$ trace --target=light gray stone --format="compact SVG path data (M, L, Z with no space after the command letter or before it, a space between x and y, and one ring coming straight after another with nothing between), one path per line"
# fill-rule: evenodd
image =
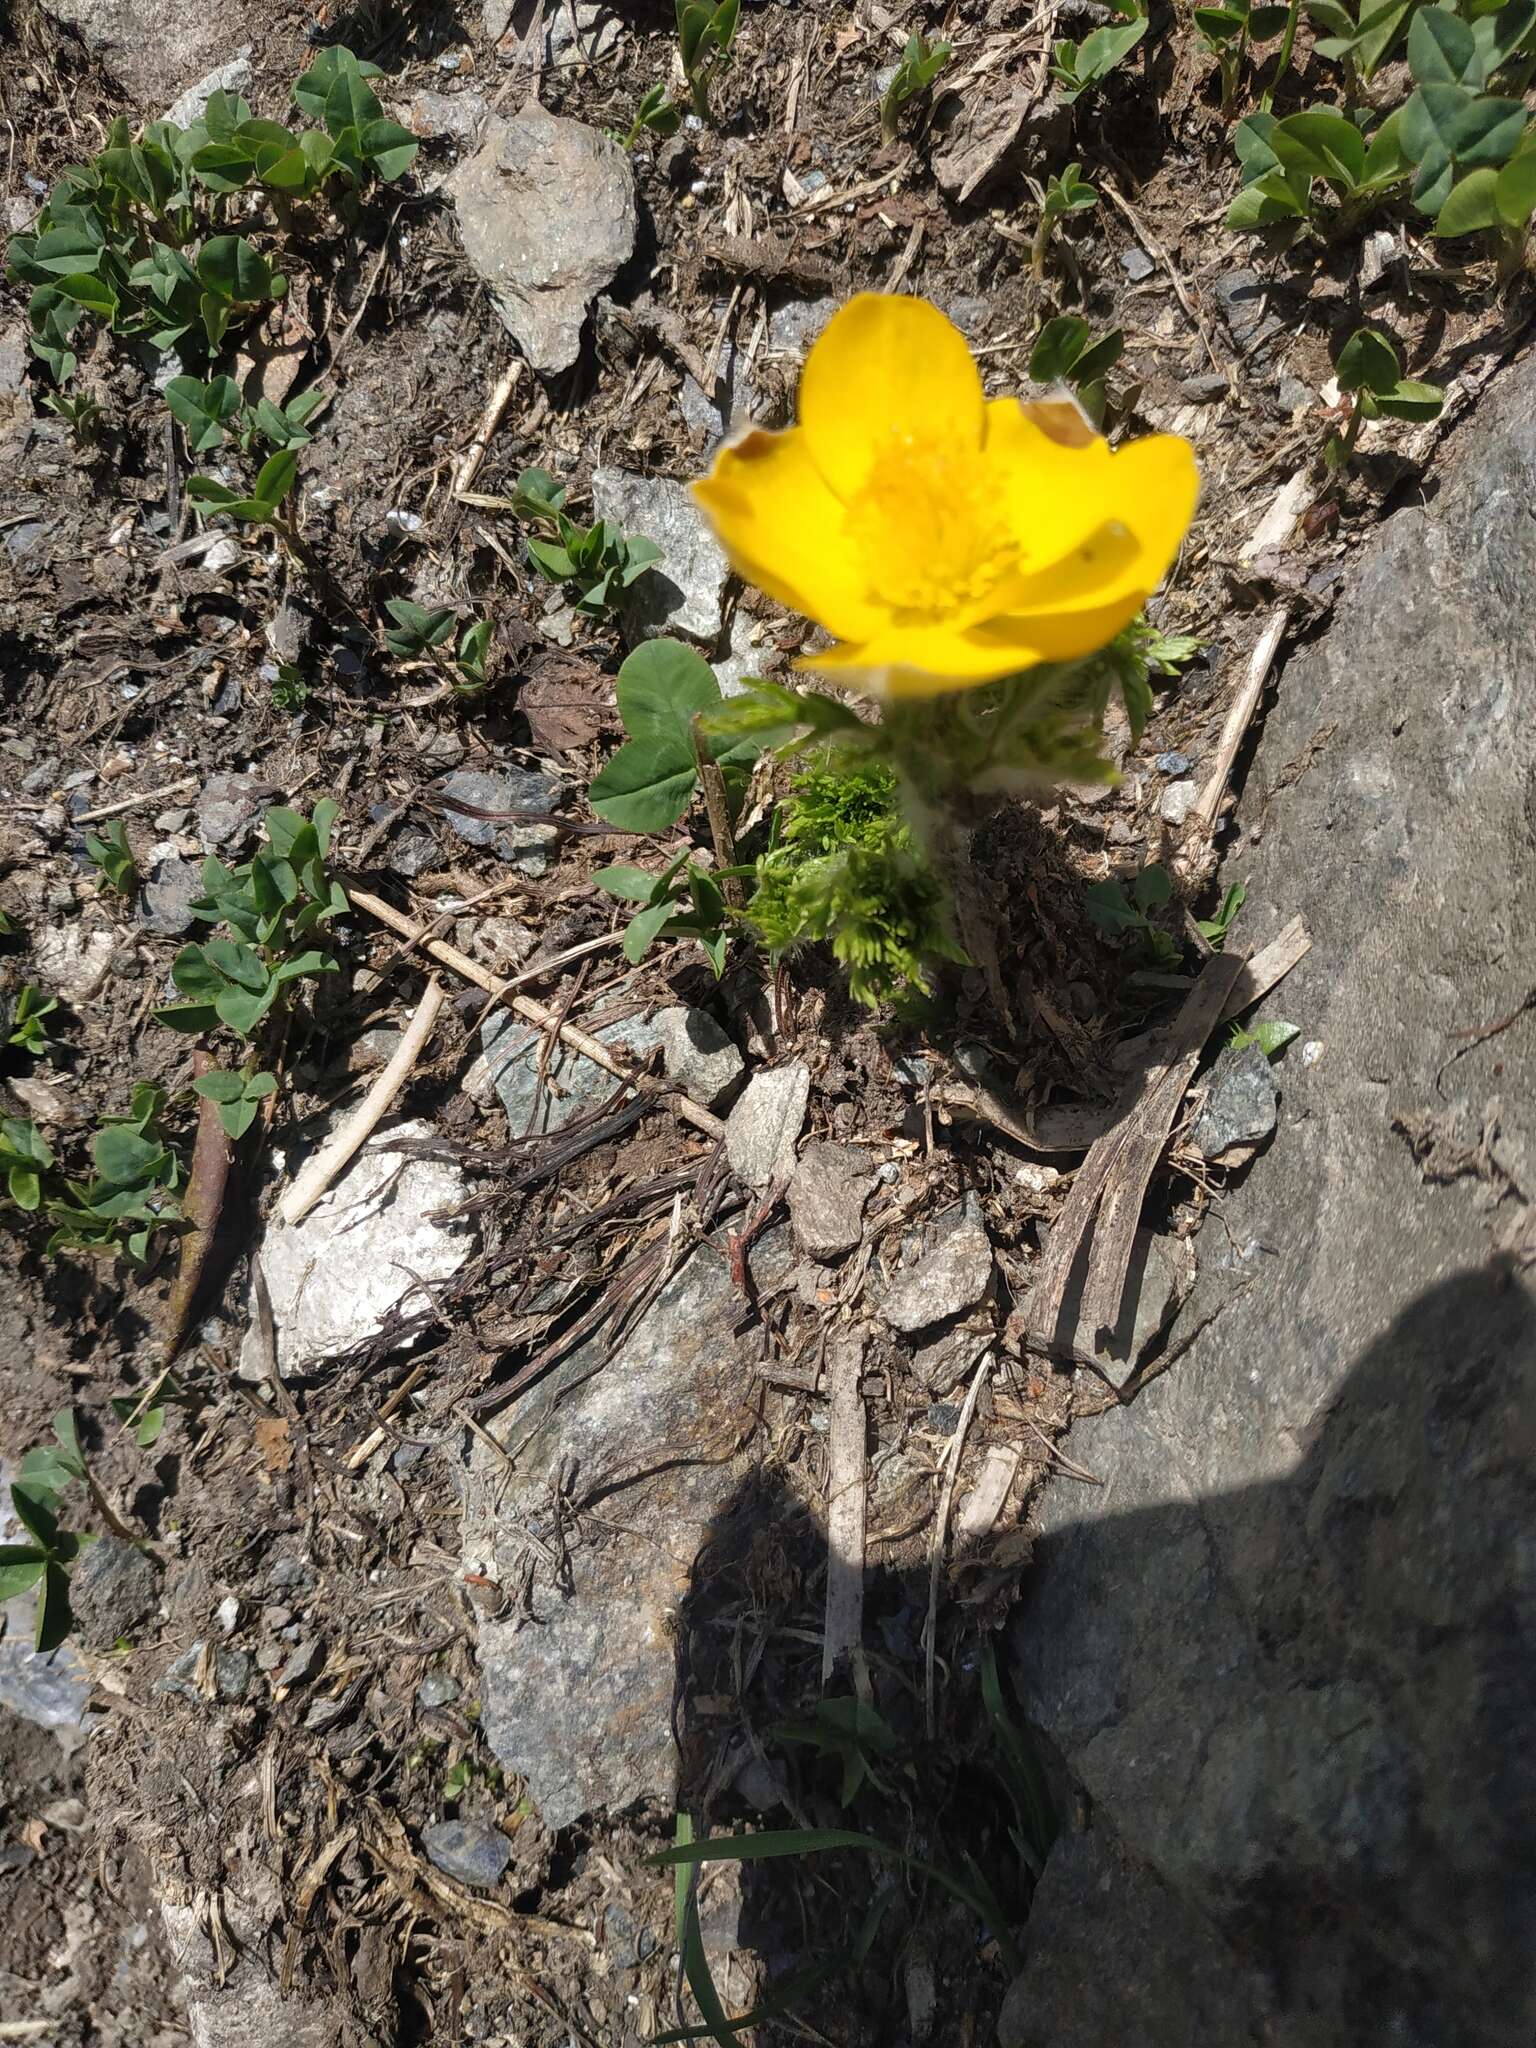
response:
M213 1653L212 1670L214 1698L219 1702L232 1703L243 1698L249 1686L252 1659L242 1651L219 1648ZM197 1684L196 1673L206 1647L200 1638L175 1660L155 1686L155 1693L165 1695L179 1695L199 1705L207 1704L207 1697Z
M486 1890L493 1889L502 1879L512 1855L512 1844L501 1830L484 1822L448 1820L428 1825L421 1830L421 1845L436 1868L465 1885Z
M1262 841L1242 854L1254 945L1299 913L1314 943L1285 985L1286 1008L1328 1055L1289 1066L1276 1141L1226 1202L1188 1309L1191 1347L1134 1400L1074 1429L1068 1447L1105 1484L1049 1487L1015 1654L1022 1700L1137 1873L1178 1907L1159 1924L1158 1998L1119 2038L1169 2048L1197 2039L1286 2041L1288 2048L1514 2048L1536 2037L1536 1878L1529 1851L1536 1782L1527 1723L1535 1685L1536 1303L1502 1246L1529 1231L1536 1174L1536 1036L1516 1028L1469 1041L1467 1023L1511 1016L1525 997L1536 917L1535 620L1526 597L1536 573L1536 367L1528 362L1496 384L1457 442L1432 500L1400 511L1357 557L1331 629L1290 662L1268 718L1250 787L1271 794ZM1113 1877L1092 1918L1062 1913L1031 1958L1019 1998L1039 2041L1066 2048L1103 2041L1102 2005L1081 1992L1106 1953L1140 1952L1130 1884ZM1225 1957L1229 2002L1215 2020L1203 1993L1213 1939ZM1298 782L1275 786L1325 721L1328 740Z
M255 777L236 774L221 774L208 778L198 801L198 827L203 846L227 859L238 856L255 833L258 818L275 794L273 786Z
M467 257L488 287L499 317L535 369L549 375L569 368L579 357L583 325L592 298L608 285L634 250L636 215L633 170L619 143L578 121L554 116L532 101L509 120L493 119L479 148L457 168L448 183Z
M473 91L446 93L427 90L418 93L410 104L407 116L408 123L414 133L424 137L446 135L467 141L477 133L486 116L486 102L482 95Z
M146 930L168 936L181 936L197 924L190 906L205 894L200 865L172 856L158 862L144 881L141 892L141 917Z
M729 1116L726 1132L726 1150L731 1169L739 1179L753 1186L764 1186L771 1182L787 1182L795 1170L797 1144L809 1099L810 1071L799 1061L784 1066L755 1074Z
M1277 1125L1279 1092L1270 1060L1258 1045L1222 1052L1213 1071L1208 1098L1193 1133L1194 1143L1207 1159L1218 1160L1234 1148L1255 1146L1269 1137Z
M633 583L623 595L621 615L627 636L634 642L660 634L683 634L714 646L722 629L722 607L730 566L686 486L665 478L646 478L608 467L593 471L593 505L599 517L617 524L627 537L648 537L662 549L661 561Z
M146 109L164 104L167 90L176 91L208 70L211 63L227 59L233 32L238 35L240 8L167 7L161 0L46 0L46 13L79 34L87 47L127 86Z
M512 767L498 771L458 770L444 777L439 785L448 824L457 837L474 846L490 848L517 870L535 878L545 873L560 835L556 826L474 815L476 811L503 813L519 811L550 813L562 795L561 786L546 776ZM474 810L454 809L455 798Z
M494 1011L484 1022L480 1037L488 1076L507 1114L510 1133L514 1138L556 1130L611 1098L620 1085L612 1074L569 1047L557 1046L546 1062L543 1082L538 1075L541 1038L508 1012ZM708 1013L677 1005L600 1028L593 1035L605 1044L643 1061L660 1047L663 1074L704 1108L719 1108L735 1089L744 1067L740 1052Z
M1159 816L1164 823L1176 829L1184 824L1198 797L1197 784L1191 779L1182 779L1169 783L1162 792L1159 802Z
M969 1206L936 1226L942 1233L936 1246L898 1275L880 1305L881 1314L897 1329L909 1334L927 1330L975 1307L987 1292L994 1272L991 1242L980 1216Z
M675 1618L703 1542L741 1484L745 1460L689 1455L705 1444L737 1442L741 1389L750 1371L751 1341L732 1334L739 1307L723 1242L709 1241L692 1254L614 1353L601 1336L566 1359L520 1405L513 1471L476 1441L471 1450L464 1495L463 1562L508 1588L521 1586L532 1560L531 1622L518 1608L480 1621L482 1727L501 1765L522 1776L541 1819L551 1830L571 1825L588 1812L616 1813L644 1801L670 1812L677 1796L678 1761L671 1726L676 1671ZM552 1488L574 1484L578 1498L599 1499L621 1481L620 1511L572 1542L560 1584L552 1581L546 1559L558 1526L575 1529L568 1515L559 1520ZM528 1536L546 1547L530 1555Z
M109 975L117 941L110 929L87 931L78 923L45 926L36 933L32 949L37 981L71 1007L89 1003L101 992Z
M863 1212L874 1183L868 1156L852 1147L825 1140L812 1140L806 1145L786 1193L795 1240L808 1255L826 1262L849 1252L861 1241Z
M301 1372L321 1359L337 1356L376 1333L393 1310L427 1306L420 1288L449 1280L469 1257L475 1241L472 1226L450 1217L467 1192L461 1172L448 1161L408 1157L398 1144L436 1136L431 1124L407 1120L379 1130L301 1222L291 1225L272 1215L258 1250L273 1312L280 1371ZM252 1297L250 1324L241 1350L240 1369L248 1378L265 1378ZM298 1167L298 1158L286 1162L289 1175Z
M234 57L210 71L182 93L167 110L162 118L175 126L188 128L201 119L211 96L220 91L233 95L245 94L253 76L249 45L236 52Z

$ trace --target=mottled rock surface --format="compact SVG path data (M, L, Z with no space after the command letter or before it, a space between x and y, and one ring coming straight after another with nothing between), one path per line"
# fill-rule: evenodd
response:
M1536 569L1536 371L1528 364L1495 387L1429 503L1401 511L1360 555L1330 631L1283 670L1253 776L1262 791L1326 729L1308 772L1272 797L1261 844L1237 855L1254 945L1299 911L1314 947L1284 985L1284 1007L1318 1053L1287 1062L1276 1138L1202 1237L1203 1269L1185 1316L1203 1326L1189 1350L1134 1401L1073 1432L1070 1449L1107 1483L1048 1491L1036 1566L1013 1644L1024 1702L1087 1794L1093 1824L1057 1847L1036 1902L1041 1931L1002 2037L1014 2048L1280 2041L1296 2048L1516 2048L1536 2037L1536 1869L1529 1851L1536 1790L1528 1732L1536 1627L1536 1312L1503 1247L1528 1242L1536 1174L1536 1037L1528 1020L1478 1040L1466 1028L1517 1014L1528 990L1536 914L1536 617L1528 601ZM1136 1957L1135 1969L1105 1972L1105 1956Z

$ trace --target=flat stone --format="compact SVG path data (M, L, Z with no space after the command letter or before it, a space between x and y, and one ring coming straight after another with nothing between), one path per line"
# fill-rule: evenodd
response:
M129 1637L158 1602L159 1578L155 1565L139 1548L106 1534L88 1546L71 1572L70 1603L80 1641L89 1649L108 1652L120 1638Z
M1041 101L1034 87L1020 81L1007 93L995 91L943 98L935 110L935 133L942 138L934 153L933 168L941 188L948 196L962 203L1007 169L1016 157L1038 163L1057 160L1070 134L1072 109L1053 92Z
M936 1247L923 1255L913 1266L898 1274L880 1305L880 1312L893 1327L908 1334L930 1329L977 1306L993 1279L993 1254L990 1239L979 1215L969 1208L953 1212L951 1221L935 1226L942 1234Z
M1226 399L1230 392L1229 380L1220 372L1198 373L1177 381L1177 388L1181 395L1195 404L1208 404Z
M1199 792L1195 780L1186 778L1171 782L1162 791L1159 802L1159 815L1163 822L1174 828L1181 827L1187 819L1197 800Z
M620 1086L615 1077L570 1047L557 1046L546 1064L543 1082L538 1073L541 1038L511 1013L496 1010L483 1022L480 1043L490 1079L506 1113L512 1137L555 1131L610 1099ZM593 1035L603 1043L642 1062L659 1047L662 1053L662 1073L704 1108L719 1108L738 1084L745 1065L733 1042L706 1012L678 1005L599 1028Z
M215 1698L221 1702L234 1702L244 1697L249 1685L252 1659L241 1650L219 1649L214 1652L213 1669ZM200 1638L170 1666L154 1688L157 1694L182 1696L199 1705L207 1704L205 1696L196 1683L196 1671L206 1646Z
M580 355L583 324L593 297L608 286L634 250L636 225L634 178L628 156L617 142L581 122L553 115L532 101L510 120L492 119L483 142L446 181L468 260L489 288L498 315L535 370L548 375L570 368Z
M861 1241L863 1212L874 1183L868 1156L852 1147L825 1140L812 1140L805 1146L786 1194L794 1236L800 1248L815 1259L832 1260L850 1251Z
M486 113L486 101L482 95L471 90L448 94L426 90L417 94L410 104L406 121L414 134L424 137L447 135L464 141L472 138L483 123Z
M253 76L249 45L236 52L234 57L210 71L183 92L166 111L162 118L177 127L186 128L201 120L210 97L220 91L233 95L245 94Z
M550 1492L559 1474L576 1471L583 1490L624 1474L622 1508L598 1541L571 1545L564 1584L552 1583L545 1562L532 1556L531 1623L519 1612L480 1619L482 1727L502 1767L525 1778L529 1796L547 1828L566 1828L588 1812L618 1813L642 1801L670 1810L677 1796L677 1759L670 1726L676 1676L675 1615L690 1585L695 1556L742 1484L747 1458L679 1456L680 1447L737 1442L741 1393L751 1369L751 1340L732 1336L738 1308L723 1242L709 1241L692 1253L613 1354L606 1336L584 1345L540 1383L521 1408L514 1470L475 1441L464 1483L463 1564L507 1587L522 1586L530 1557L526 1533L548 1541L556 1532ZM771 1237L753 1256L775 1253Z
M620 610L627 637L634 642L660 634L683 634L713 646L721 634L723 601L730 566L688 490L672 479L640 477L617 469L599 468L592 475L593 505L599 517L617 524L627 537L649 537L663 550L661 560L624 592Z
M1224 1194L1221 1228L1203 1231L1201 1273L1184 1313L1192 1341L1134 1400L1074 1426L1067 1448L1105 1484L1049 1483L1013 1650L1021 1707L1063 1764L1090 1817L1082 1881L1062 1870L1063 1911L1051 1911L1059 1844L1036 1896L1018 2040L1066 2048L1132 2037L1140 2048L1269 2041L1314 2048L1514 2048L1536 2037L1536 1876L1529 1850L1536 1775L1528 1734L1536 1621L1531 1415L1536 1412L1536 1300L1502 1248L1528 1226L1536 1169L1536 1034L1516 1029L1469 1041L1468 1020L1507 1018L1525 997L1536 899L1530 764L1536 757L1536 620L1524 598L1536 576L1536 364L1501 372L1436 470L1437 492L1395 514L1353 555L1331 627L1286 663L1247 786L1266 798L1264 836L1222 880L1245 880L1255 948L1299 914L1313 946L1284 983L1285 1009L1327 1057L1287 1063L1282 1119L1260 1165ZM1102 1969L1109 1953L1140 1954L1133 2010ZM1433 1168L1484 1151L1496 1183ZM1289 787L1282 773L1324 725L1329 738Z
M198 830L205 848L238 854L253 837L258 818L277 793L272 785L250 775L220 774L208 778L198 801Z
M423 1709L432 1710L446 1705L457 1699L461 1689L457 1681L445 1672L429 1672L422 1680L417 1690L417 1702Z
M141 920L146 930L168 936L180 936L191 930L198 921L192 914L191 905L205 894L200 865L172 855L158 862L150 872L141 889Z
M71 1007L88 1003L99 995L109 976L118 941L109 929L86 930L78 923L45 926L34 935L33 958L37 981Z
M795 1171L797 1144L809 1099L810 1077L808 1068L799 1061L754 1075L728 1118L726 1132L727 1159L739 1179L753 1187L788 1181Z
M1239 1050L1224 1050L1213 1069L1207 1102L1193 1132L1194 1143L1207 1159L1218 1159L1234 1148L1259 1145L1273 1133L1277 1121L1279 1092L1269 1058L1257 1044Z
M470 1256L476 1236L465 1221L437 1221L438 1212L452 1212L463 1200L467 1189L459 1169L445 1160L408 1158L397 1150L398 1142L437 1137L434 1126L420 1120L386 1126L372 1137L308 1215L293 1226L272 1215L258 1249L275 1321L279 1368L285 1374L300 1373L322 1359L337 1356L376 1333L393 1310L426 1305L420 1288L450 1279ZM254 1299L239 1368L250 1379L266 1375L255 1327ZM301 1160L292 1157L286 1164L290 1176Z
M146 107L163 104L167 89L179 90L183 82L196 78L229 51L232 28L238 30L238 9L168 8L158 0L47 0L45 11L57 21L76 30L86 44Z
M421 1831L421 1844L432 1864L443 1873L468 1886L486 1890L494 1889L503 1877L512 1855L512 1843L499 1828L476 1821L447 1820L427 1825Z
M497 813L516 811L552 812L561 797L561 786L546 776L514 768L495 771L458 770L444 777L439 785L448 824L457 837L474 846L489 848L518 871L535 878L546 872L560 833L553 826L481 817L450 807L456 798L478 811Z

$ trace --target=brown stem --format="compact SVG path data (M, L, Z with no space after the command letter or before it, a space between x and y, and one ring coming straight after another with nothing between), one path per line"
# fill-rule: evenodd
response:
M190 1227L181 1238L178 1268L166 1306L162 1329L162 1355L166 1366L174 1362L184 1340L198 1288L203 1277L223 1203L232 1155L232 1145L223 1127L216 1101L200 1097L198 1129L182 1212ZM201 1049L193 1054L194 1074L200 1077L214 1070L217 1062Z
M701 714L694 714L690 728L699 781L704 795L711 836L719 867L727 871L737 865L737 856L728 798L722 772L701 729ZM734 909L742 908L745 900L741 877L725 873L719 882L726 901Z

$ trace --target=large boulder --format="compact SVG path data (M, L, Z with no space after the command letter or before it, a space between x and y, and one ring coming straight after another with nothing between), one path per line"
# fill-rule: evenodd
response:
M1512 2048L1536 2038L1536 1778L1527 1722L1536 1688L1536 1315L1520 1269L1536 1246L1536 1014L1529 1001L1536 914L1536 365L1506 377L1452 449L1437 497L1396 515L1359 558L1327 634L1283 671L1242 809L1252 832L1229 867L1249 884L1245 939L1257 943L1300 910L1314 947L1268 1007L1303 1030L1282 1064L1278 1135L1201 1243L1207 1267L1185 1314L1200 1336L1137 1400L1074 1432L1071 1449L1106 1485L1061 1484L1045 1496L1039 1552L1013 1642L1027 1708L1084 1794L1037 1893L1029 1963L999 2035L1012 2048L1184 2048L1192 2040L1285 2042L1288 2048Z

